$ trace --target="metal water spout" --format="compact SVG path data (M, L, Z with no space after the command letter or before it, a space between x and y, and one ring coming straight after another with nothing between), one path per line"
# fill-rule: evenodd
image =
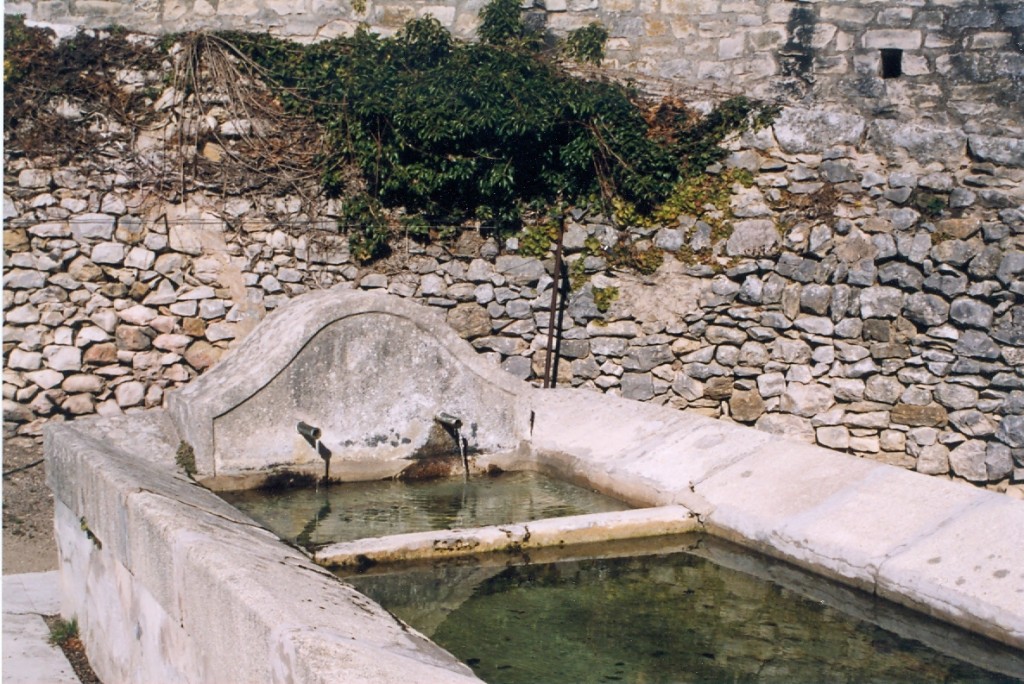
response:
M329 468L331 451L324 446L321 441L322 431L320 428L308 424L300 420L296 427L297 431L314 449L324 461L325 467L324 481L326 484L329 480Z
M299 421L296 427L300 435L301 435L309 441L314 443L319 441L322 435L321 429L317 427L309 425L306 422Z
M446 412L441 412L435 417L435 421L443 427L456 441L463 464L464 468L464 476L467 480L469 473L468 466L468 459L465 442L461 434L462 420Z

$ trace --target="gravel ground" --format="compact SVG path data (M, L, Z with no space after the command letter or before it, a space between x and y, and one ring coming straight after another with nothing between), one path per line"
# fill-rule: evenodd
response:
M53 528L53 497L45 482L42 442L34 438L14 437L3 441L2 457L3 469L3 553L2 574L14 574L55 570L59 567Z

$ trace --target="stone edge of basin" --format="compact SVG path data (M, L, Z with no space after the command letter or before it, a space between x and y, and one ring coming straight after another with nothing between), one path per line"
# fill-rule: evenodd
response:
M173 426L163 410L49 425L44 433L48 483L55 495L55 526L60 558L61 615L76 617L94 669L103 681L165 682L226 681L362 682L404 684L410 681L455 682L479 681L464 664L352 588L209 491L188 479L173 463L176 440Z
M683 506L665 506L537 520L529 522L471 528L418 532L331 544L316 551L314 561L328 567L357 567L365 564L451 557L501 552L507 553L556 546L565 546L688 533L698 530L699 524L695 515Z
M1020 530L1024 528L1024 503L961 482L945 480L768 434L747 427L666 408L573 390L547 390L534 396L535 422L531 441L539 463L565 477L641 505L683 504L697 513L704 531L1020 649L1024 649L1024 550Z

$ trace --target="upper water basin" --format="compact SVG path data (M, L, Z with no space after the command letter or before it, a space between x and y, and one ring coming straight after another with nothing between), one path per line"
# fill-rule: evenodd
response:
M286 540L308 548L330 543L413 532L504 524L581 514L627 510L629 506L617 500L563 481L532 472L521 471L479 476L412 481L385 480L283 490L257 490L221 492L222 497Z

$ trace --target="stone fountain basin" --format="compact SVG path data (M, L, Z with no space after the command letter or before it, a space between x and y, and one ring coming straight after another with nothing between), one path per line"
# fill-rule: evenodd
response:
M214 488L256 483L291 473L322 474L323 462L294 431L297 419L321 427L331 453L331 476L347 480L392 476L429 461L442 447L432 419L442 410L462 418L474 468L533 469L593 488L646 508L650 531L694 527L1017 648L1024 649L1024 503L961 483L922 475L685 412L574 390L538 390L490 366L428 309L382 295L330 291L298 299L266 320L228 359L171 398L168 409L53 425L46 431L47 478L54 493L64 616L76 616L94 668L103 681L475 682L470 669L192 479L175 462L184 441L195 450L196 480ZM588 541L614 536L614 525L584 524ZM430 546L452 533L438 533L417 542Z

